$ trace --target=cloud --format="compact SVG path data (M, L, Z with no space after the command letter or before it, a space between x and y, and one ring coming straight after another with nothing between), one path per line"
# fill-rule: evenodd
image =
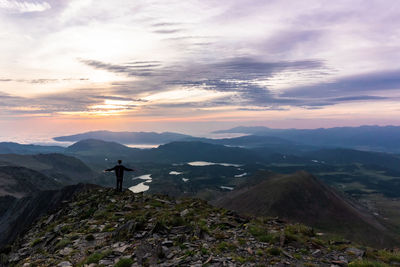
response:
M6 10L5 15L0 16L0 23L6 30L0 34L0 68L7 69L7 76L0 77L1 90L15 91L22 95L27 90L55 87L55 93L26 98L0 95L1 105L10 107L10 112L24 112L23 106L48 113L89 111L90 107L104 105L105 101L135 102L140 107L135 114L157 114L168 116L170 111L190 114L198 110L224 108L242 111L284 110L296 107L312 110L342 103L390 101L396 98L383 91L398 92L400 71L377 71L383 69L400 69L398 30L400 23L396 9L387 6L397 6L393 0L384 5L379 1L372 0L368 2L357 0L353 2L342 0L322 4L317 0L294 1L290 0L235 0L224 2L214 0L194 1L117 1L112 4L108 1L76 0L67 1L47 0L28 1L0 0L0 8ZM219 96L205 101L198 97L193 97L184 103L177 103L170 99L150 101L144 98L154 95L179 90L205 91ZM67 91L71 84L64 86L63 81L76 80L71 78L59 79L60 73L66 77L73 77L77 74L93 79L81 78L84 83L73 84L83 89ZM107 82L96 80L101 73L95 70L102 70L112 73L104 75ZM29 78L22 78L23 73L30 73ZM90 89L90 85L100 89Z
M47 11L45 10L51 9L51 5L47 2L29 1L25 1L5 0L0 0L0 9L4 9L13 12L26 13Z
M363 97L363 94L370 93L380 94L384 91L391 91L400 90L400 70L391 71L384 71L354 75L338 79L334 81L320 83L310 86L295 87L280 95L283 97L291 97L295 98L298 97L303 98L303 97L315 99L319 98L336 97L352 97ZM371 99L371 96L367 96Z
M142 61L138 62L131 62L124 64L119 65L115 64L105 63L100 61L94 60L90 60L80 59L80 63L81 62L96 69L105 70L110 72L119 74L123 74L127 76L151 76L156 69L160 66L160 62L151 61L145 62Z
M90 79L86 78L72 78L54 79L48 79L44 78L36 79L13 79L3 78L5 79L0 79L0 82L16 82L21 83L40 84L44 84L61 82L70 81L86 81Z
M160 30L156 30L152 31L155 33L162 34L172 34L177 33L182 31L182 29L161 29Z
M305 104L292 98L278 97L265 86L258 85L256 81L270 78L277 73L288 71L300 72L312 70L324 70L324 64L317 60L288 61L268 62L262 61L247 57L240 57L238 58L231 58L218 62L202 63L193 63L182 66L161 66L158 61L133 62L126 64L111 64L93 60L83 60L84 63L97 69L107 70L111 72L123 74L127 76L150 76L134 82L114 83L114 92L123 95L148 93L147 94L166 92L174 88L184 88L190 90L205 90L224 93L232 93L228 95L221 95L217 100L207 101L208 106L236 105L245 107L250 106L266 107L282 105L293 105L300 106ZM144 73L141 67L144 65L149 66L149 70L146 69ZM193 102L199 101L193 98Z
M390 100L390 98L388 97L379 96L363 95L358 95L358 96L340 97L336 98L332 98L329 100L336 102L353 101L378 100Z

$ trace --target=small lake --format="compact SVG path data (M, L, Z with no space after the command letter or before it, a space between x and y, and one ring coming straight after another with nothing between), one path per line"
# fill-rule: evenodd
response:
M136 180L140 179L141 180L145 180L145 181L129 188L129 190L135 193L138 193L147 191L149 188L149 187L148 183L152 183L150 182L152 181L151 174L147 174L136 177L133 177L132 180Z
M238 167L243 166L239 164L223 163L218 163L202 161L194 161L192 162L188 162L187 164L191 166L202 166L219 165L229 167Z
M171 171L168 173L171 175L178 175L183 174L183 172Z
M232 187L224 186L220 186L220 188L226 190L230 190L231 191L235 189Z

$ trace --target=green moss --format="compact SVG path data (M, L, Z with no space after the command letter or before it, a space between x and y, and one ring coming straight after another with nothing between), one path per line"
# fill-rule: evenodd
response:
M286 233L297 234L301 234L305 236L311 237L315 236L315 234L312 228L309 227L302 224L294 224L290 225L287 225L285 228L285 235Z
M60 230L63 234L67 234L67 233L71 232L72 228L72 226L70 225L67 225L63 226Z
M281 249L276 247L270 247L272 248L268 248L266 251L269 255L278 256L281 254Z
M232 250L236 249L237 248L235 244L231 243L230 243L223 241L224 242L220 242L217 246L217 250L221 251Z
M94 214L94 218L98 220L100 219L104 219L108 218L109 214L106 210L101 210L103 211L96 211Z
M256 226L254 225L249 227L249 231L257 240L261 242L265 242L272 243L277 241L279 237L278 236L277 234L273 233L269 233L268 230L265 229L259 226Z
M70 244L71 244L71 240L67 238L63 238L65 239L61 239L56 245L56 247L55 245L56 250L61 249L65 247Z
M234 260L240 263L240 264L244 264L247 260L244 258L240 256L236 256L235 258L234 256Z
M256 255L261 256L265 255L264 254L263 250L259 249L257 249L256 254Z
M242 238L238 238L238 241L241 246L245 245L247 242L246 240Z
M39 238L35 239L35 240L31 242L30 246L33 247L40 243L42 240L41 238Z
M85 263L88 264L89 264L93 263L98 264L98 262L105 256L101 253L95 253L91 255L86 259Z
M300 254L296 253L292 256L296 259L299 260L303 259L302 258L302 256Z
M202 255L206 255L210 254L209 250L203 247L200 249L200 251Z
M385 250L379 250L377 253L377 258L381 260L388 263L393 262L400 262L400 253L398 252L392 252Z

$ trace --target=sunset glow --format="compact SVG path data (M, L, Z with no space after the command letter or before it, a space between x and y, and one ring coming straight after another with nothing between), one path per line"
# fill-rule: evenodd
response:
M190 133L205 129L195 123L208 122L208 130L241 125L256 125L305 128L371 124L385 125L389 124L400 125L399 99L400 95L400 22L399 17L400 5L399 1L319 1L315 0L297 1L180 1L105 1L83 0L59 1L51 0L39 1L0 0L0 126L5 137L25 125L41 125L34 131L54 134L63 127L75 132L100 129L117 130L178 130ZM54 127L54 120L62 126Z

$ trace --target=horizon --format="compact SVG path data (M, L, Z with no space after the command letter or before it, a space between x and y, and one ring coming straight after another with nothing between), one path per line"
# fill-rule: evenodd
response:
M400 36L399 1L391 0L321 2L316 0L251 1L235 0L226 2L189 0L184 3L175 1L112 1L75 0L67 1L45 0L0 0L0 69L0 140L35 140L96 130L125 131L169 131L201 136L213 131L242 126L263 126L273 128L292 128L307 129L341 127L355 127L363 125L389 125L400 126L400 53Z
M295 128L291 127L283 128L277 128L258 125L247 126L239 125L232 127L222 128L211 131L203 132L200 134L175 131L154 130L144 131L139 130L135 131L130 131L126 130L116 131L104 129L97 129L86 131L68 133L62 133L58 135L46 134L34 134L30 133L26 136L22 135L10 137L5 137L0 134L0 143L5 142L5 143L10 142L21 144L47 145L51 146L53 145L66 147L79 141L58 141L53 139L57 137L66 136L96 132L130 133L136 133L140 132L145 133L172 133L183 134L195 137L216 139L242 137L240 136L254 135L250 133L217 133L215 132L243 127L247 128L258 127L263 127L278 130L313 130L322 129L345 128L375 127L385 128L386 127L400 127L396 125L366 125L352 126L319 127L311 128ZM126 143L127 146L141 148L149 148L156 147L159 145L141 144L130 144Z

